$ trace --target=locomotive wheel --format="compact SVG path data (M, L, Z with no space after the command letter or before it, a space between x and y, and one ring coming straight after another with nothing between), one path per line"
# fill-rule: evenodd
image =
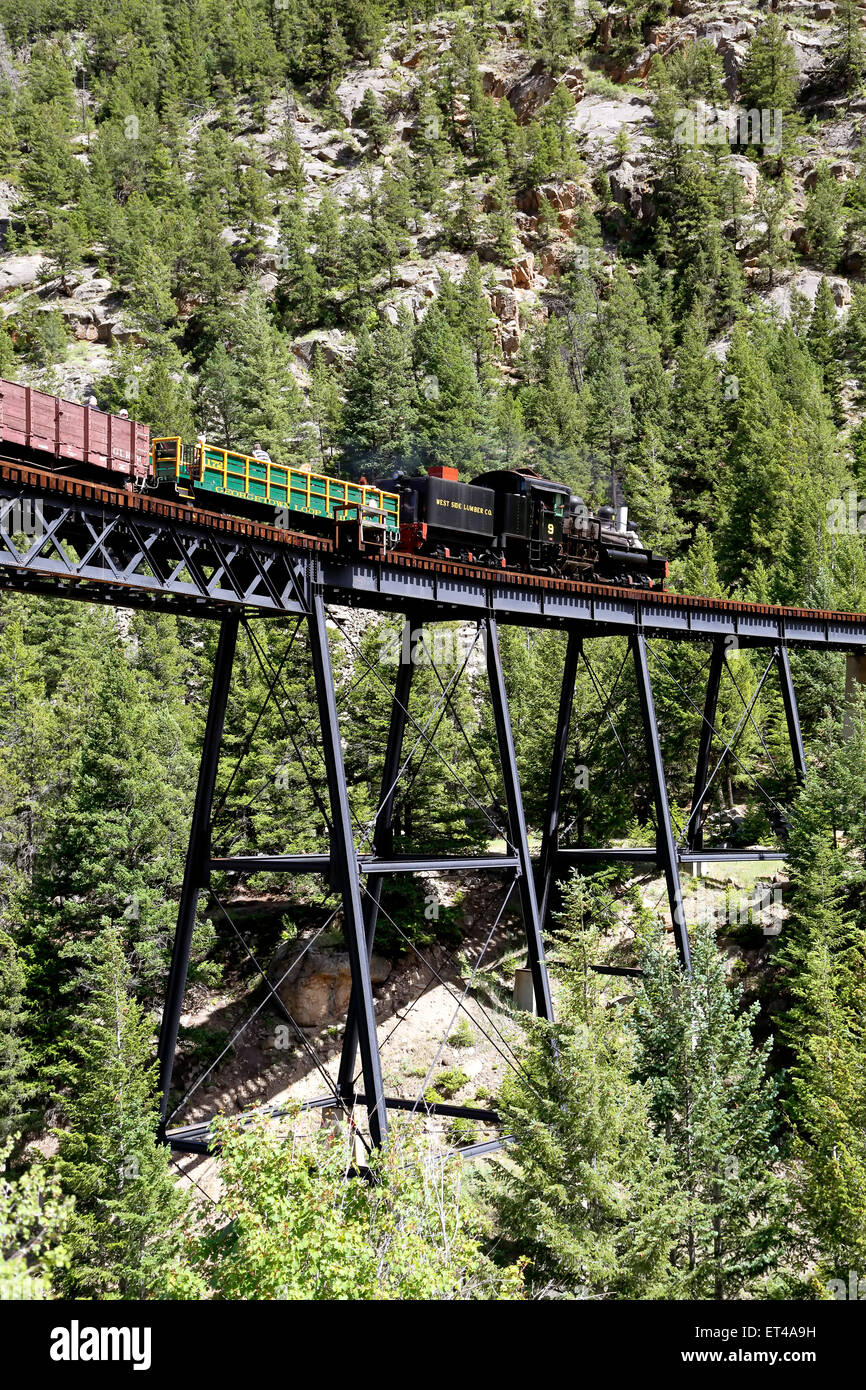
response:
M477 557L477 563L483 566L494 568L501 568L501 557L494 552L490 551L481 551Z

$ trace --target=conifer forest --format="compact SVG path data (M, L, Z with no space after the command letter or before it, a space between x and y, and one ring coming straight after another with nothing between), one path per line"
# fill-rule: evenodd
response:
M504 873L384 875L369 968L385 1094L409 1099L371 1144L365 1114L304 1103L333 1089L346 1034L351 975L345 902L328 874L214 869L198 897L166 1119L209 1133L208 1151L183 1152L163 1142L157 1052L221 626L208 615L70 598L0 577L0 1314L23 1302L456 1301L709 1304L795 1302L800 1325L816 1304L866 1297L866 662L839 649L790 645L806 771L797 762L784 693L761 648L734 641L724 655L699 846L779 854L680 865L691 966L678 953L663 869L621 856L564 870L552 885L545 937L554 1019L531 1009L523 900ZM0 379L193 445L347 482L540 475L597 515L626 509L638 545L667 561L669 594L836 614L866 614L866 11L852 0L429 0L0 0ZM331 816L311 632L291 619L247 615L238 632L213 803L212 856L327 855ZM483 652L473 624L440 620L416 660L388 853L481 857L505 850L507 785ZM577 670L559 816L563 843L619 850L656 844L659 830L629 637L586 633ZM352 825L376 823L402 631L396 613L327 601L327 637ZM500 621L498 636L530 853L542 845L567 641L562 629ZM710 643L671 637L648 645L673 838L690 833ZM28 517L0 523L3 545L27 548Z

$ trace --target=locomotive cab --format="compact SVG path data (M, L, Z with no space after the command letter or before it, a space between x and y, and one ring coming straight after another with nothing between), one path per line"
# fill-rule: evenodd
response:
M508 564L545 572L554 572L562 545L564 517L570 500L570 490L567 486L544 479L530 468L507 470L494 470L473 479L472 486L489 489L494 495L493 515L497 546L501 549Z

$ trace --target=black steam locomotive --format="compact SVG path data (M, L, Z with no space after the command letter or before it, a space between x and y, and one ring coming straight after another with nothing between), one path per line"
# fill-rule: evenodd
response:
M626 508L601 507L596 514L565 485L542 478L531 468L502 469L483 473L467 484L460 483L457 469L436 465L427 475L407 476L401 473L377 481L377 486L400 497L400 550L547 575L598 580L630 587L660 587L668 568L666 560L641 546L635 526L628 522Z

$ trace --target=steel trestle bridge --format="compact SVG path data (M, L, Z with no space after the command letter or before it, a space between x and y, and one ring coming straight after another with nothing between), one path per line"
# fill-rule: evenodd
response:
M703 817L721 746L733 753L716 727L719 690L731 647L765 648L768 664L737 731L742 730L767 679L778 681L795 774L804 777L805 756L789 659L791 647L861 655L866 649L866 615L815 611L602 586L403 555L380 561L346 559L331 542L98 484L13 460L0 460L0 585L6 590L214 620L220 629L159 1043L163 1136L177 1152L209 1152L208 1121L171 1129L170 1093L198 902L215 872L321 874L340 900L351 971L351 993L336 1083L307 1107L366 1108L370 1145L380 1145L387 1136L389 1111L417 1108L420 1102L385 1094L370 966L385 880L397 874L487 871L504 876L520 905L536 1013L549 1020L553 1013L544 946L555 882L569 869L615 862L658 868L664 876L674 938L686 968L690 958L679 869L685 865L785 857L779 849L716 850L703 846ZM239 630L255 617L295 622L308 638L327 791L328 850L317 854L216 856L211 849L212 818L224 725ZM418 631L451 621L474 624L483 648L505 802L503 854L409 856L394 851L394 799L402 776L407 732L426 734L409 708L415 664L406 656ZM559 843L562 796L576 683L586 638L626 637L640 705L642 743L655 813L656 843L645 848L569 847ZM329 604L402 615L404 640L392 690L383 770L370 846L358 844L350 807L328 632ZM531 856L498 637L500 624L561 630L567 635L540 853ZM650 645L659 638L708 644L708 678L701 706L691 702L701 723L691 814L679 843L671 816L650 671ZM494 1110L424 1100L424 1113L494 1123ZM280 996L259 966L271 1003L294 1025ZM469 1146L468 1153L489 1151L496 1141Z

